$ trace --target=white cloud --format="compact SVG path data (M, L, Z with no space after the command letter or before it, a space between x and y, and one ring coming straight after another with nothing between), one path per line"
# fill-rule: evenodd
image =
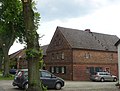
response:
M51 21L55 19L59 19L62 20L71 18L78 17L90 14L94 12L94 10L105 7L109 5L114 4L120 2L119 0L113 0L115 1L111 0L41 0L39 1L38 2L37 7L39 12L41 13L41 18L42 16L43 21Z
M42 10L41 14L44 13L45 17L44 16L40 16L42 17L40 24L40 28L39 26L38 33L41 35L39 36L46 35L40 40L40 44L42 45L49 44L55 31L57 26L60 26L65 27L78 29L83 30L88 28L91 29L92 32L95 32L108 34L117 35L120 39L120 32L119 34L120 28L120 0L64 0L65 3L69 2L69 5L63 6L65 7L61 9L60 8L62 3L59 3L63 1L59 0L38 0L39 6L41 6L43 10ZM14 45L11 49L11 52L17 51L15 49L19 50L18 46L17 49L15 43ZM71 13L62 10L66 9L66 7L70 8L72 10ZM43 17L46 18L46 17L48 18L52 17L51 20L52 21L44 21ZM56 16L57 15L50 16L47 14L57 14L57 10L61 12ZM52 6L49 6L52 9L48 9L47 3L48 5L50 1L50 5ZM80 5L84 7L74 7L74 5ZM84 12L84 10L88 10L85 12L88 12L86 15ZM82 13L84 13L83 15L79 15ZM71 17L69 17L69 14L71 14ZM79 12L82 10L83 10L83 12ZM52 5L55 5L53 8ZM51 11L48 10L52 10L52 13L51 13ZM73 6L71 6L72 4L73 2ZM89 11L93 10L91 11L93 12L89 12ZM58 4L55 3L57 2ZM74 4L77 3L79 4ZM47 8L45 8L46 6ZM80 9L81 8L83 9ZM67 14L64 14L65 13ZM75 14L72 14L73 13Z
M45 34L45 35L42 40L41 42L42 44L46 44L47 41L47 45L49 43L55 30L57 26L67 27L70 28L74 28L78 29L83 30L87 28L91 29L91 31L101 33L116 35L119 37L120 37L119 31L120 29L119 25L120 23L120 11L119 13L120 4L116 4L118 5L113 5L96 10L93 14L91 14L81 17L77 18L73 18L63 21L59 20L55 20L51 22L42 22L42 23L39 29L39 33ZM42 30L43 29L45 30Z

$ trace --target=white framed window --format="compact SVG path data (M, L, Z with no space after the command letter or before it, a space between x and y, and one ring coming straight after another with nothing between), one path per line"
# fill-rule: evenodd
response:
M65 67L61 67L61 73L65 73Z
M54 67L51 67L51 72L54 73Z

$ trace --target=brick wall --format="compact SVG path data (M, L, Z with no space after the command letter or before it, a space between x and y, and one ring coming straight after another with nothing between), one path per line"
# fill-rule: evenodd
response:
M97 51L83 50L74 50L73 53L73 59L74 61L72 62L77 63L105 63L109 64L110 62L110 64L113 63L117 63L118 58L117 57L117 53L115 52L109 52Z
M62 78L66 80L72 80L72 68L71 64L58 64L54 65L48 65L47 64L46 69L50 71L50 67L60 67L64 65L66 68L66 72L64 73L53 73L53 74Z
M54 74L63 78L64 79L68 80L72 80L72 69L73 71L72 66L73 68L72 63L72 58L73 54L72 56L72 51L69 44L61 33L60 31L56 31L51 41L51 42L48 47L47 52L46 50L47 55L45 59L46 69L49 70L50 70L50 67L64 67L62 66L66 67L66 73L62 74L64 73L54 73Z
M93 68L98 67L104 68L103 69L103 70L107 68L110 68L110 73L114 74L112 75L117 75L118 73L116 69L117 69L117 65L109 65L105 64L107 65L100 64L102 65L98 64L92 64L94 65L88 64L74 64L73 67L73 80L77 80L75 81L81 80L81 81L85 80L89 80L90 73L89 72L87 69L87 67L95 67Z
M44 67L48 70L50 70L50 67L64 67L62 66L66 67L66 73L62 74L63 73L53 73L57 76L59 76L63 78L64 79L68 80L72 80L72 70L73 70L72 66L73 68L72 63L72 50L68 49L70 50L63 50L55 51L48 53L47 52L46 61L45 60L46 67ZM59 53L64 53L64 59L61 58L61 54ZM60 55L58 59L57 59L56 55L57 57L57 53ZM54 57L53 59L52 57L53 55L51 54L55 54Z
M106 52L98 51L78 50L74 50L73 53L73 80L89 80L89 76L90 74L87 69L88 67L92 67L97 68L95 67L100 67L103 69L101 70L106 70L108 67L110 71L110 73L114 74L112 75L117 75L118 77L117 58L117 53L113 52Z

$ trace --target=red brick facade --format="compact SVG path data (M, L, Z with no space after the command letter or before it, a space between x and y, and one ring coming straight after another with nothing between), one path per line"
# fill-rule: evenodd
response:
M59 31L55 33L55 37L54 35L50 45L48 47L47 52L46 50L47 55L45 60L46 68L46 69L50 70L50 67L57 67L60 71L61 67L65 67L66 72L64 73L60 72L56 73L58 72L53 72L54 74L63 78L67 80L72 80L72 70L73 70L72 66L73 68L72 61L73 63L72 58L73 58L72 55L72 51L68 43L65 39L63 35L59 32Z
M89 69L87 68L92 67L93 67L95 71L95 68L99 67L100 68L104 71L108 71L113 74L116 75L118 75L118 72L117 68L118 70L117 65L118 67L117 62L117 54L116 52L112 52L98 51L82 50L73 50L73 80L89 80L89 74L90 76ZM86 54L87 54L91 55L87 57Z
M56 53L57 52L53 52L47 53L47 58L46 56L47 60L46 58L47 61L45 61L46 65L46 69L50 70L50 67L56 67L65 66L66 68L66 72L65 74L59 73L54 73L54 74L59 76L67 80L89 80L90 73L88 68L90 67L94 67L94 70L98 67L102 68L103 71L108 71L113 74L118 76L118 70L117 66L118 68L117 59L117 52L108 52L100 51L80 50L74 49L70 49L65 51L61 51L63 50L57 51L59 53L64 52L64 60L58 59L57 58L53 60L52 60L51 56L52 58L52 53ZM90 54L90 57L88 57L84 56L88 53ZM53 56L56 57L56 56L57 55Z
M89 77L92 72L99 71L108 71L113 74L118 76L118 72L117 57L117 51L108 51L107 49L105 50L99 50L79 48L72 48L69 42L64 35L64 34L60 33L62 32L58 30L60 29L57 29L50 43L46 52L47 54L45 61L46 65L46 69L47 69L56 75L57 75L63 78L63 79L70 80L77 80L75 81L82 80L89 80ZM65 67L64 72L65 70L65 73L61 73L61 67ZM64 53L64 59L62 59L62 53Z

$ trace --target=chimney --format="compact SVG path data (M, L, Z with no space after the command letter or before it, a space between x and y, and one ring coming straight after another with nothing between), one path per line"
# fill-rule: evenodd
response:
M90 29L86 29L83 31L86 31L90 33L91 33Z

